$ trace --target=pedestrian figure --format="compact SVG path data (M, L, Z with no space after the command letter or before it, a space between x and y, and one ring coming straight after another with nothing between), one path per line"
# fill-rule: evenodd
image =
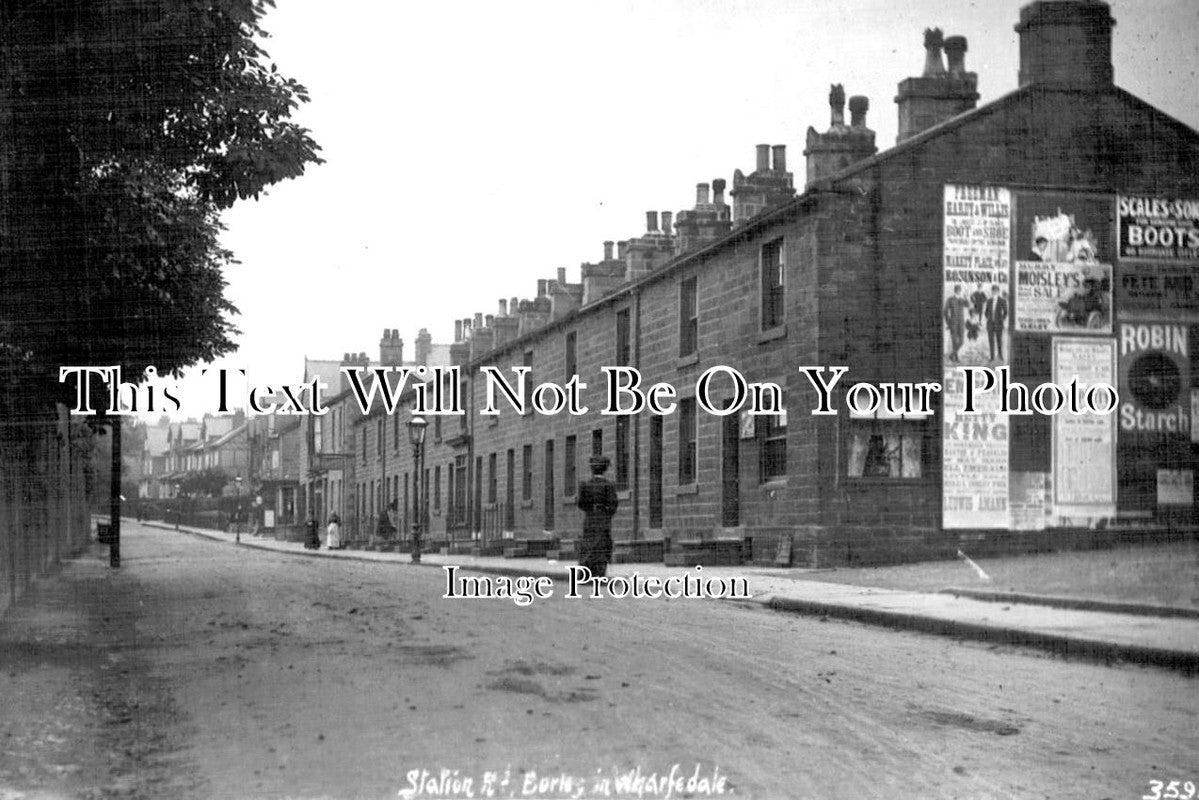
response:
M306 549L311 549L315 550L320 548L320 541L318 531L318 524L311 511L307 517L305 524L306 536L304 545Z
M579 548L579 563L590 570L593 577L604 577L612 555L611 520L618 507L617 493L614 484L604 476L610 462L604 455L590 458L591 478L579 485L577 505L584 513L583 533Z
M335 513L330 516L330 521L327 530L327 539L326 546L330 549L341 549L340 525L338 515Z

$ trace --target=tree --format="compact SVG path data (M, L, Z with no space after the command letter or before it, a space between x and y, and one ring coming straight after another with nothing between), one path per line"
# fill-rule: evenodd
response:
M186 474L180 481L180 489L182 493L192 496L205 496L218 497L229 480L228 474L220 468L208 468L203 470Z
M303 86L281 75L257 42L266 37L260 23L272 0L0 0L0 198L0 259L8 282L0 296L0 351L7 357L7 378L41 382L37 397L58 388L58 367L66 365L122 365L125 380L138 380L147 364L164 374L233 351L233 307L224 296L223 268L236 262L219 244L219 213L240 199L255 197L275 182L301 175L308 164L322 163L308 131L290 120L291 113L308 98Z

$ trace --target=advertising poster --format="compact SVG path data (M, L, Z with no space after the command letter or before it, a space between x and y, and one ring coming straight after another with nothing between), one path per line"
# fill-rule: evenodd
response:
M1009 432L1008 415L999 411L1000 397L994 392L980 395L976 406L981 413L962 414L965 386L960 370L946 370L944 387L943 472L943 527L947 529L973 529L1006 528L1009 524Z
M1007 188L946 185L944 192L942 336L943 340L943 363L947 369L959 365L1006 365L1010 356L1010 299L1011 195Z
M1199 199L1168 198L1138 195L1134 196L1119 196L1116 203L1119 231L1119 256L1121 260L1199 261Z
M1037 531L1046 529L1048 507L1047 474L1043 472L1012 472L1010 479L1010 506L1011 526L1013 530L1028 531Z
M1112 232L1113 228L1111 196L1057 192L1022 192L1015 195L1012 241L1012 259L1015 264L1014 317L1016 331L1033 333L1084 332L1110 333L1112 323L1113 259Z
M1121 437L1136 439L1144 443L1172 441L1191 442L1191 411L1189 330L1186 325L1166 323L1120 323L1118 334L1120 390L1119 424Z
M1115 416L1111 414L1076 414L1065 412L1053 416L1054 513L1072 517L1109 517L1114 515L1116 499L1116 453ZM1070 385L1076 377L1081 391L1097 383L1114 386L1116 367L1115 342L1111 339L1059 338L1053 341L1053 380L1060 386Z
M1193 504L1193 470L1184 470L1158 469L1157 474L1157 501L1159 505L1169 505L1185 506Z
M1135 262L1123 261L1119 264L1116 288L1117 316L1123 320L1172 321L1199 323L1199 261L1187 262Z
M1112 333L1112 265L1092 262L1016 261L1015 266L1015 330L1019 332L1040 333Z

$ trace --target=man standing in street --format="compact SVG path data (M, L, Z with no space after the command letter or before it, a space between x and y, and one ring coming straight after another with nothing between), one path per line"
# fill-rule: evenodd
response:
M579 485L577 505L585 514L582 537L579 547L579 564L589 569L593 577L604 577L612 555L611 520L618 507L617 493L614 484L604 476L610 462L606 456L597 456L590 459L591 478Z

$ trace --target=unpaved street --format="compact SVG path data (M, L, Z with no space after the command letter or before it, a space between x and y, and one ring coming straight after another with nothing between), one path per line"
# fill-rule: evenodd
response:
M0 798L87 797L393 797L411 787L409 771L447 768L473 780L469 792L482 797L484 772L495 772L495 797L619 796L601 781L640 767L643 777L677 768L739 797L1141 797L1155 780L1199 781L1199 696L1194 679L1155 669L1064 662L1036 653L781 614L734 603L694 600L588 601L551 598L522 609L506 600L444 600L441 569L287 556L125 524L122 569L110 571L98 549L73 562L0 623ZM536 779L569 776L571 783L538 784Z

